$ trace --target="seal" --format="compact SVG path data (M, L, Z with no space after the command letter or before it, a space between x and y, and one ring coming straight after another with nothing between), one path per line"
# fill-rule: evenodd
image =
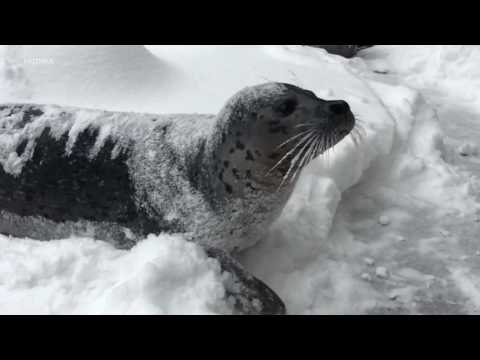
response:
M320 99L312 92L289 84L269 83L244 89L230 99L217 116L195 114L163 115L113 112L48 105L18 104L0 104L0 233L42 240L60 239L75 235L109 241L119 248L130 248L148 234L179 233L202 246L209 256L216 258L224 271L232 275L226 286L227 294L232 295L237 312L251 314L284 314L286 309L279 297L262 282L246 272L232 255L256 243L265 235L270 225L279 215L291 194L299 173L313 159L346 137L354 129L355 119L346 101L328 101Z
M325 49L328 52L332 54L341 56L347 58L352 58L356 56L358 52L364 49L374 46L375 45L307 45L309 46L321 48Z

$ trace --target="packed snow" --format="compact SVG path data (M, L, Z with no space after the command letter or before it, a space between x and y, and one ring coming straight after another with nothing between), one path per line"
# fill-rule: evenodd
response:
M240 259L247 269L274 289L284 300L290 314L451 314L480 312L480 244L476 236L480 233L480 164L478 139L480 135L480 70L480 46L378 46L362 51L359 57L347 60L319 49L295 45L286 46L4 46L0 47L0 102L32 102L122 111L165 113L216 113L231 96L243 87L274 81L291 83L313 91L321 98L348 100L362 128L361 142L346 139L327 154L312 162L303 173L287 206L266 239L242 253ZM179 236L161 235L148 237L130 251L115 249L107 243L87 238L75 238L46 242L0 236L0 313L17 314L228 314L233 311L226 301L218 262L208 258L200 247Z

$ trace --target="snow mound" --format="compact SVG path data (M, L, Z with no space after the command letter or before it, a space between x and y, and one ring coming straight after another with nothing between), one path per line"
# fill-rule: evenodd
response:
M148 112L156 109L155 104L159 98L164 100L168 93L165 89L172 88L175 70L160 59L154 56L141 45L80 46L68 45L30 46L8 46L2 50L4 60L0 62L0 90L3 94L2 101L31 102L97 108L108 110ZM130 107L133 102L135 107Z
M480 69L478 65L480 61L480 47L469 45L457 45L447 46L443 45L433 46L419 45L413 46L397 45L395 46L377 46L363 51L362 55L374 69L383 70L388 70L394 74L402 76L402 81L408 82L414 86L431 91L438 91L438 88L447 89L450 95L459 98L474 100L478 100L478 93L480 89Z
M225 292L222 283L219 264L215 260L207 258L202 249L178 236L165 236L150 236L130 251L118 250L103 242L94 241L90 239L75 238L58 241L41 242L24 239L14 239L0 236L0 308L2 313L25 314L206 314L231 313L224 300Z

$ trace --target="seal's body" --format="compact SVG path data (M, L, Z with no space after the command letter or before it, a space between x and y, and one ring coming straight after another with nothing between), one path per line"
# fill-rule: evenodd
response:
M49 106L25 105L3 106L1 124L2 168L0 168L1 202L0 232L38 239L48 239L63 238L70 235L90 235L96 238L113 241L119 247L128 247L139 236L152 233L185 231L180 221L167 211L175 207L175 188L181 185L173 179L181 164L171 165L180 155L181 147L176 148L176 153L168 147L168 134L172 134L173 119L149 115L116 113ZM150 171L152 178L157 177L163 179L163 185L155 190L144 170ZM159 200L160 208L149 205L147 197L162 196L164 201ZM180 127L182 121L188 121L182 116L175 116L175 126ZM152 161L157 164L156 172L152 174ZM160 142L155 146L148 150L151 142ZM198 132L192 131L190 139L194 139ZM191 125L201 117L192 117ZM164 214L153 213L164 209ZM165 141L158 141L163 136Z
M0 233L43 240L64 238L73 235L84 235L113 242L118 247L129 248L146 235L153 233L181 233L206 248L208 253L218 258L225 269L239 269L239 265L226 254L234 250L246 248L262 237L286 204L299 171L313 158L342 139L353 129L354 119L347 104L341 101L325 101L317 98L313 93L290 85L273 83L245 89L234 96L217 116L203 115L158 115L110 112L40 105L8 104L0 107ZM252 293L271 299L263 302L263 312L278 313L281 307L273 305L278 299L258 280ZM238 271L236 280L247 278Z
M146 235L153 233L183 233L198 243L228 251L245 248L261 236L281 210L289 195L288 191L264 193L254 187L252 179L245 187L232 180L233 174L246 179L255 175L254 158L246 160L247 154L235 140L228 147L229 159L237 152L241 154L237 165L218 151L214 151L208 141L214 130L216 117L206 115L180 115L166 116L117 113L50 106L26 105L13 105L4 107L1 136L10 140L3 143L0 173L0 232L36 239L61 239L72 235L87 236L112 242L118 247L129 248ZM251 166L241 166L242 161Z

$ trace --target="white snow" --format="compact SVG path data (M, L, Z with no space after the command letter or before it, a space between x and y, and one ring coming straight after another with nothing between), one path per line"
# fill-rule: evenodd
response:
M211 314L232 312L223 301L224 291L218 263L207 257L201 248L179 237L163 235L160 240L157 236L150 236L130 251L114 249L106 243L89 239L75 238L60 241L44 242L22 239L13 239L0 235L0 311L6 314L156 314Z
M391 220L390 219L388 216L384 215L382 215L381 217L380 215L379 221L378 221L380 225L384 226L388 226L389 225Z
M384 267L377 267L375 271L376 276L383 279L388 277L388 270Z
M363 129L362 141L356 145L350 140L344 141L326 156L316 160L305 170L285 210L265 240L242 254L241 261L251 272L271 286L285 301L290 314L444 313L479 313L480 271L477 258L471 255L478 253L480 172L477 141L480 137L480 46L379 46L364 51L362 57L349 60L327 54L319 49L293 46L4 46L0 48L0 102L22 101L140 112L217 113L227 99L243 87L271 81L289 82L313 91L321 98L348 100ZM201 249L179 237L162 235L148 238L128 253L89 239L67 239L51 243L0 237L0 313L230 313L225 300L217 263L205 256Z

